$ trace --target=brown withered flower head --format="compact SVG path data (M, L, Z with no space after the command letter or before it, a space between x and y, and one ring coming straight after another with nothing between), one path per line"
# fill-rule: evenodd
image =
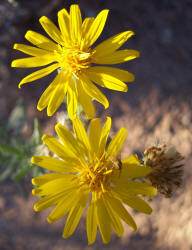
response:
M167 198L171 197L174 191L182 185L183 179L184 165L182 161L184 160L184 157L176 150L174 146L168 146L165 144L161 144L163 145L154 146L150 147L145 150L143 160L142 158L142 163L147 166L150 166L152 169L151 173L146 177L151 183L153 186L157 188L159 192L165 196Z

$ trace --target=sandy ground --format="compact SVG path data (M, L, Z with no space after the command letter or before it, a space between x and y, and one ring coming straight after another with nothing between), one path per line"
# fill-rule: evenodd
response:
M109 8L111 12L102 39L124 30L129 29L135 31L136 35L126 43L126 48L138 49L141 53L141 58L125 64L123 67L136 75L136 82L129 84L129 93L118 93L114 91L103 90L111 104L108 110L104 111L102 107L98 105L98 115L104 118L107 114L113 117L113 133L123 126L128 130L128 136L122 154L141 153L148 146L157 141L167 142L174 145L186 158L184 182L183 186L170 200L158 196L150 203L154 210L151 216L147 216L131 211L139 228L137 233L132 233L130 229L126 226L125 235L120 239L113 235L111 243L107 245L103 245L99 236L94 246L88 247L85 229L85 219L81 220L78 229L70 239L64 240L61 236L64 224L64 219L52 225L48 224L45 219L49 211L42 212L38 214L32 211L36 198L30 196L28 201L24 201L14 184L10 181L0 185L0 249L23 250L49 249L53 250L88 249L130 249L188 250L192 249L192 220L191 216L192 210L191 179L192 175L191 166L192 155L191 151L192 141L192 114L191 110L192 104L191 94L192 90L191 58L192 52L191 42L192 38L192 6L191 1L155 1L151 0L147 1L131 0L126 2L122 0L114 1L92 1L80 0L79 3L84 15L94 15L104 8ZM46 112L38 112L35 106L40 95L52 78L47 77L33 84L26 85L22 90L17 90L17 84L21 78L31 71L25 69L10 69L11 59L21 57L21 53L11 50L14 43L24 43L24 33L30 28L42 33L38 20L39 16L46 15L56 22L56 12L63 7L69 6L70 1L55 0L48 3L44 0L24 1L18 1L19 7L15 7L7 1L1 0L0 6L0 118L6 120L16 101L20 96L24 97L28 118L27 125L30 131L34 117L38 117L41 122L43 131L47 133L53 133L55 118L47 118ZM30 191L32 187L28 179L25 186Z

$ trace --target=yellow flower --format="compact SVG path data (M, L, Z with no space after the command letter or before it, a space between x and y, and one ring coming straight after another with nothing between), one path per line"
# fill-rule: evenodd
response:
M34 211L40 211L49 207L55 206L53 210L47 219L51 224L63 217L68 213L68 216L62 237L66 238L72 235L78 224L83 212L88 204L86 222L87 220L87 235L89 244L94 243L98 226L104 243L110 242L111 227L120 238L124 231L122 220L128 224L135 232L137 228L133 219L122 204L123 203L143 213L150 214L152 211L151 207L137 195L156 195L156 188L144 183L131 180L131 178L143 177L150 173L151 167L140 166L138 158L134 155L122 160L117 156L126 138L127 131L122 127L107 147L106 145L111 125L111 119L108 117L102 129L99 118L91 120L88 137L82 123L79 119L73 119L73 128L75 136L61 124L57 124L55 128L61 142L54 138L46 134L42 138L43 142L61 159L44 156L35 156L31 158L32 163L55 172L36 177L31 182L38 187L32 190L33 195L39 196L43 197L34 206Z
M114 90L126 92L128 88L124 82L130 82L134 81L134 75L126 71L112 67L94 66L96 64L116 64L131 60L139 56L139 52L135 50L117 50L135 33L131 31L125 31L112 37L98 45L93 49L90 48L96 41L100 35L104 27L108 14L108 10L103 10L95 17L86 18L82 23L81 13L78 5L71 5L69 14L65 8L58 12L58 20L60 31L51 20L44 16L40 18L40 22L45 31L53 39L51 40L44 36L33 31L27 31L25 38L36 47L16 43L13 47L33 57L14 60L11 67L37 67L50 65L27 76L19 83L19 87L24 84L41 78L51 73L57 69L59 73L58 74L42 95L37 105L37 109L40 111L47 107L47 112L48 116L52 116L58 108L67 93L67 106L69 115L72 120L76 117L77 105L79 100L88 118L94 118L94 107L92 101L94 99L104 105L105 108L108 108L109 104L107 99L97 87L92 83L94 82L100 86Z

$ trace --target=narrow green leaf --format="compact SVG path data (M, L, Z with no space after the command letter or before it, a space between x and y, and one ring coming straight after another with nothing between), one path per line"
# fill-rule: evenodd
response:
M15 155L19 155L20 153L21 152L17 149L13 147L1 144L0 145L0 151L4 153L8 153L12 155L12 154Z
M21 169L20 167L17 172L18 173L16 173L12 175L12 179L17 180L19 180L25 177L25 174L26 176L29 172L30 171L31 171L33 167L31 164L30 166L26 165L26 167Z
M18 133L22 128L24 125L26 121L26 114L24 105L24 101L21 97L17 102L14 109L12 111L9 117L8 124L8 129L10 129L14 131L14 134L18 134Z
M39 145L43 142L41 140L42 134L41 134L39 122L37 118L35 118L34 121L34 128L33 133L28 143L30 145L37 146L35 145Z
M6 168L0 175L0 183L6 179L8 178L11 173L13 169L10 167Z

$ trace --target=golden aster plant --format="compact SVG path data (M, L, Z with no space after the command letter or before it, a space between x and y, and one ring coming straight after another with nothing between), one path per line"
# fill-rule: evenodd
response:
M37 109L41 111L47 107L47 115L52 116L64 100L65 95L67 95L67 107L70 120L76 117L78 101L80 102L88 119L93 118L95 110L91 99L93 99L101 103L107 109L109 104L107 99L97 87L93 83L93 82L102 87L118 91L126 92L128 90L127 85L123 82L130 82L134 81L134 75L124 70L113 67L101 66L96 65L117 64L122 63L126 61L131 60L139 56L139 52L135 50L117 50L135 33L131 31L125 31L112 37L101 43L94 48L91 47L97 40L102 32L108 15L109 10L103 10L95 17L89 17L82 21L81 13L78 5L71 5L69 14L65 8L58 12L58 20L59 28L49 19L44 16L39 20L46 33L50 36L50 39L36 32L29 30L24 37L35 46L20 44L15 44L14 48L29 55L31 57L13 60L12 67L28 68L46 66L45 68L38 70L22 79L18 86L20 87L24 84L41 78L57 70L58 74L42 95L37 105Z
M177 187L181 186L183 173L183 157L174 149L166 146L150 147L145 151L143 159L139 160L135 154L124 159L120 159L120 151L125 141L127 133L126 128L121 128L110 142L109 135L112 120L109 116L102 129L99 118L93 119L95 110L92 100L100 102L106 109L109 105L108 100L94 84L114 90L121 91L128 91L125 83L134 81L134 75L124 70L100 65L117 64L139 57L139 52L135 50L118 50L134 33L130 31L125 31L110 38L93 48L92 46L102 33L108 14L108 10L101 11L95 18L91 17L82 21L79 5L71 5L69 14L65 8L58 12L59 29L46 16L40 17L40 23L51 39L33 31L28 31L24 37L35 46L15 44L14 48L31 56L29 57L12 61L12 67L36 67L47 66L27 76L19 83L19 87L26 83L39 79L57 70L57 74L55 78L41 96L37 106L40 111L47 107L47 116L53 116L67 94L67 107L69 118L71 119L74 133L59 123L54 127L59 139L45 134L42 139L48 149L46 155L39 156L42 146L37 147L36 155L31 158L32 163L48 171L48 173L33 178L32 182L36 187L32 190L33 195L41 197L34 206L35 212L54 207L47 219L50 224L67 215L67 218L63 234L64 238L70 237L75 230L85 210L88 243L91 244L95 242L98 227L104 243L109 243L111 235L111 228L120 238L123 234L124 230L122 220L134 230L137 230L136 223L125 207L125 205L143 213L150 214L153 210L142 198L142 196L154 196L158 191L169 197ZM82 107L88 119L92 119L89 126L88 136L81 120L77 118L77 110L78 104Z
M125 128L121 128L111 141L108 146L106 146L111 126L111 118L108 117L102 129L99 118L91 120L89 128L89 136L86 132L82 123L78 118L73 120L73 128L75 136L61 124L57 124L55 128L60 141L48 135L43 135L42 140L57 157L56 158L45 156L35 156L31 158L32 163L51 171L51 173L36 177L32 179L32 183L37 186L32 192L34 195L42 197L34 206L35 211L40 211L53 206L55 207L47 219L50 224L69 214L68 215L63 234L64 239L71 236L75 230L83 213L87 205L87 214L86 219L88 243L91 244L95 242L98 227L104 243L109 243L111 235L111 228L120 238L124 231L122 221L126 222L135 232L137 228L134 220L125 208L123 203L138 211L149 215L152 211L151 207L141 198L141 194L151 196L156 195L156 188L144 183L137 181L133 181L132 178L144 177L150 173L151 168L146 166L141 166L137 157L133 155L122 160L118 156L126 137L127 132Z

